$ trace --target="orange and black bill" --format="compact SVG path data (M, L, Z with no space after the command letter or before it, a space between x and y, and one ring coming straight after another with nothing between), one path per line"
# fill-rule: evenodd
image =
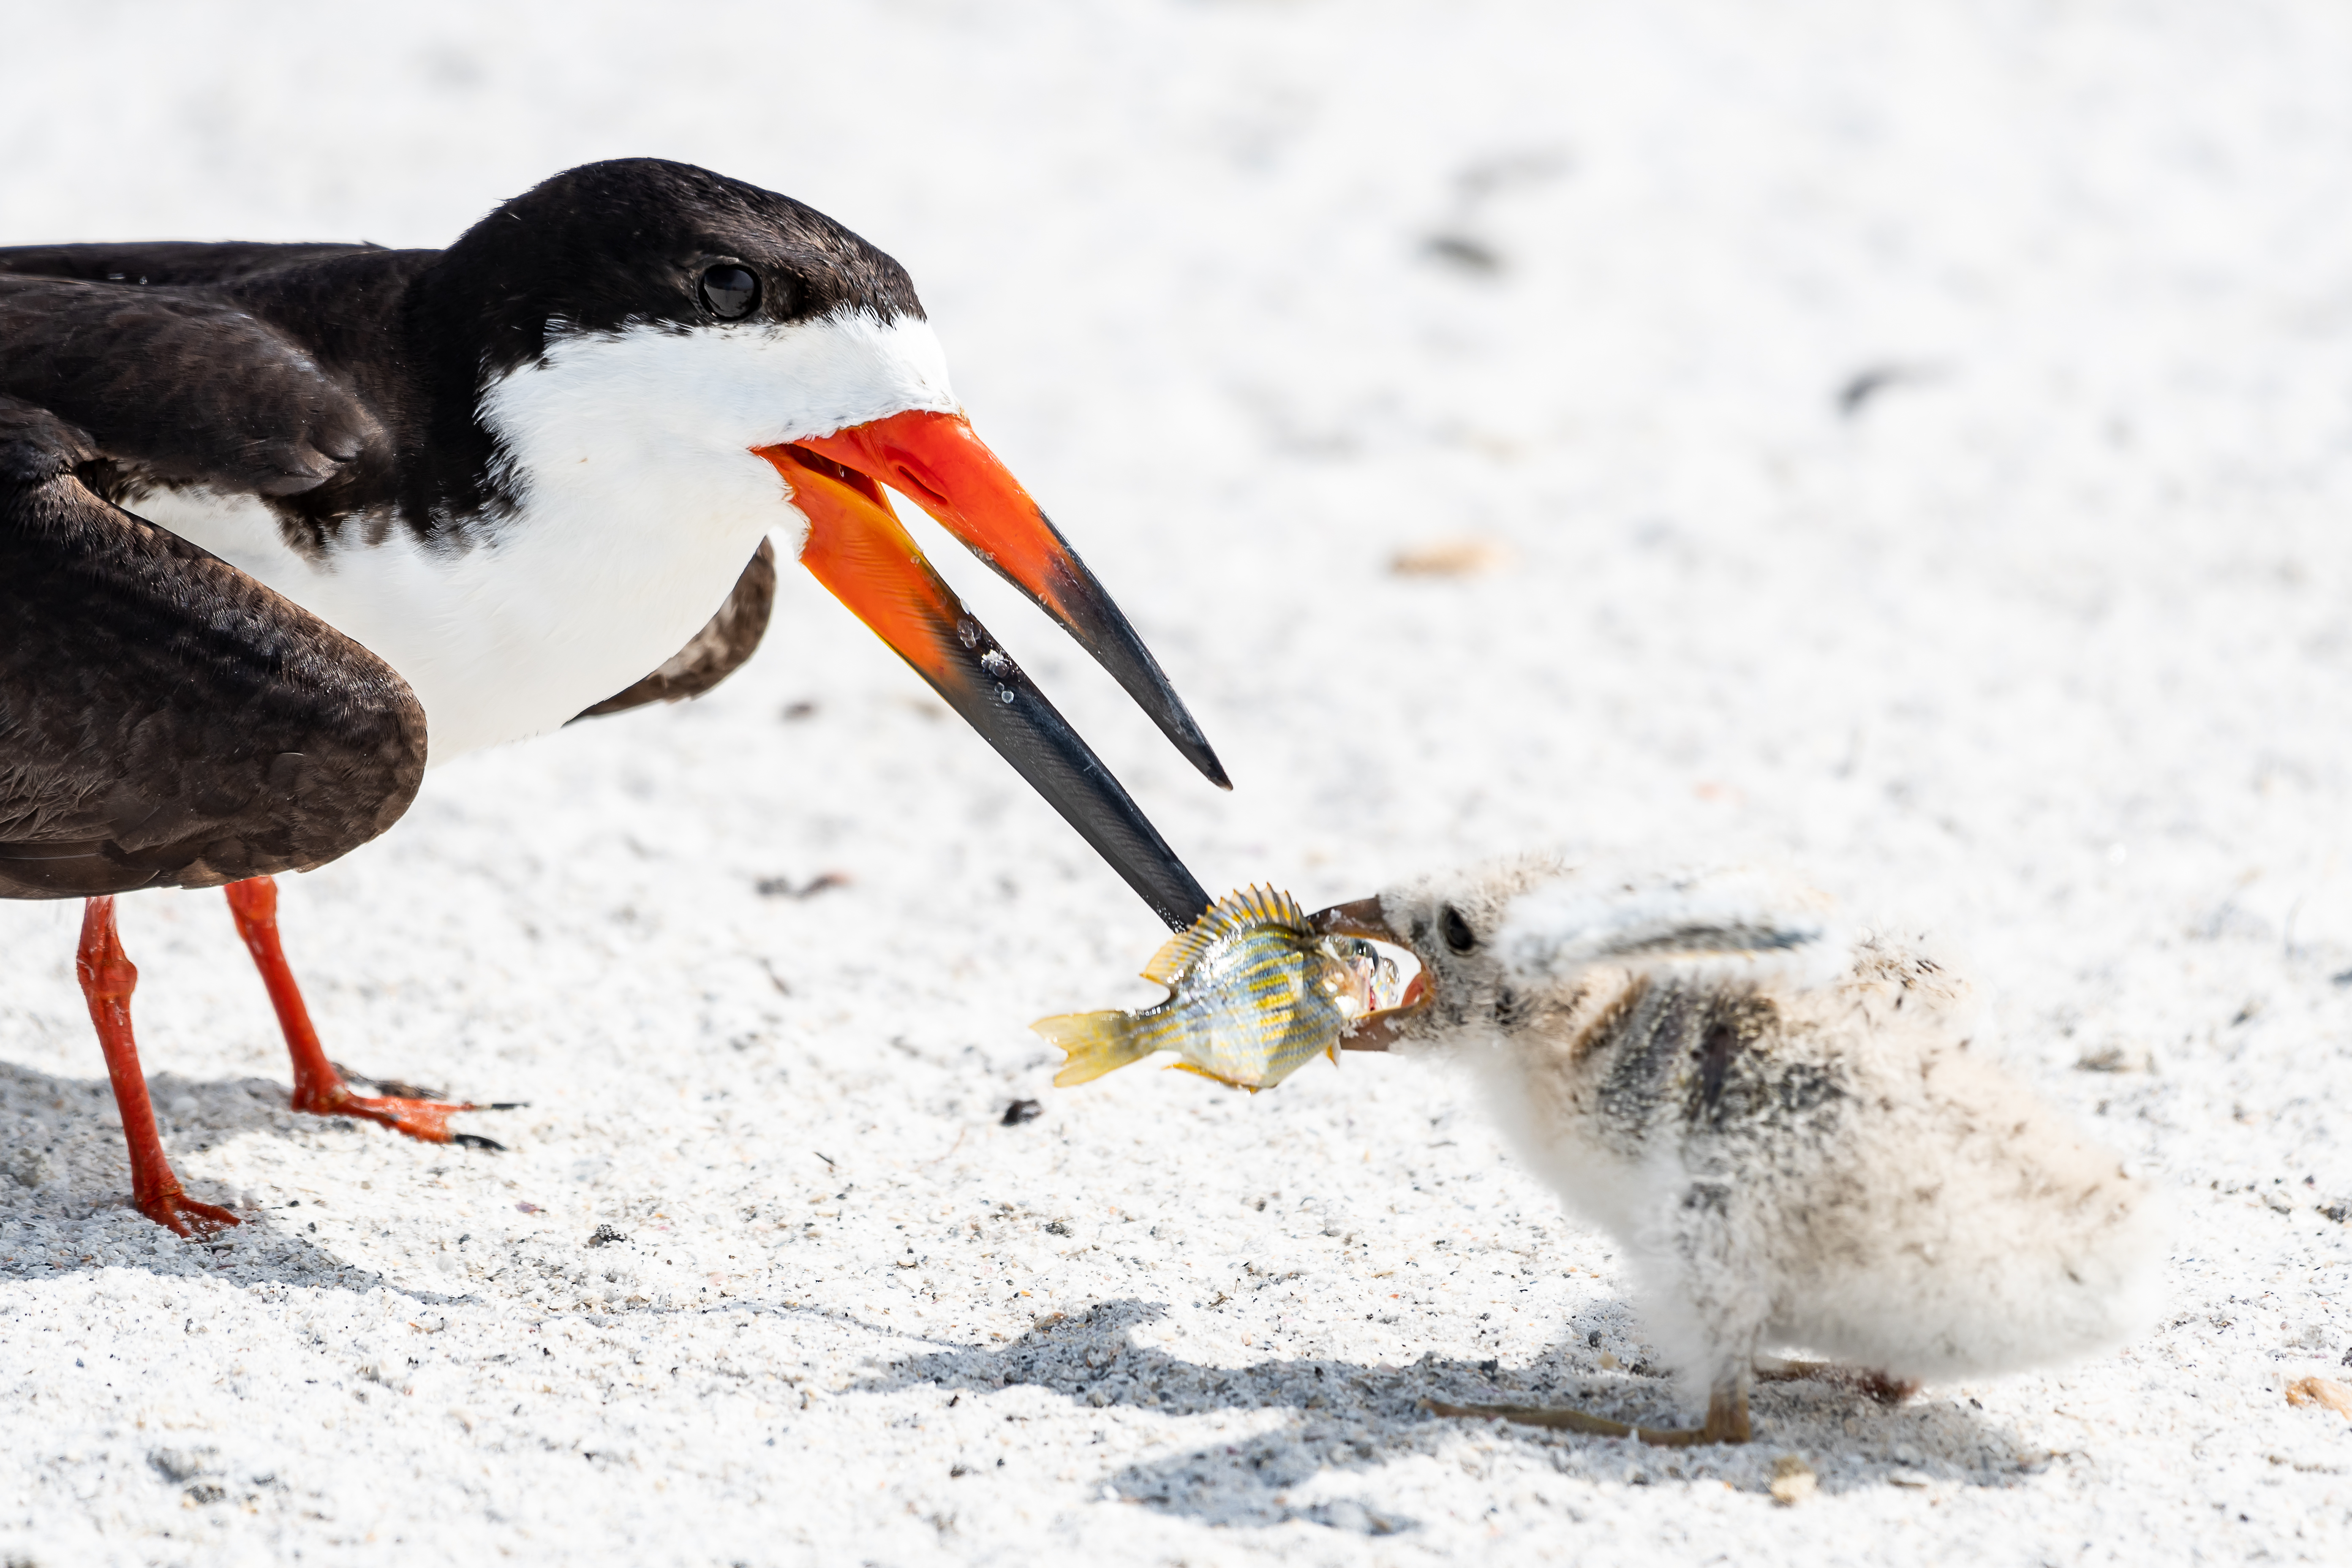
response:
M1036 504L960 414L912 410L804 441L800 445L910 498L970 550L1057 621L1110 673L1203 775L1221 788L1231 788L1228 777L1192 715L1123 614Z
M782 473L810 525L801 559L810 572L901 657L1035 789L1173 929L1188 928L1211 904L1208 896L1118 781L939 575L893 513L874 476L801 443L757 449ZM1000 527L989 536L1023 550L1001 549L991 563L1045 604L1065 571L1084 588L1076 602L1110 602L1073 555L1034 549L1034 531ZM966 475L942 473L933 465L921 481L885 469L890 484L963 481L958 514L992 517L1001 524L1012 510L1003 495L981 495ZM1188 728L1192 722L1139 641L1133 647L1165 700L1153 713L1172 712ZM1036 511L1006 475L1002 481L1015 501ZM842 432L821 444L839 448L851 432ZM902 415L859 429L891 426L912 416ZM1122 617L1116 626L1134 640Z

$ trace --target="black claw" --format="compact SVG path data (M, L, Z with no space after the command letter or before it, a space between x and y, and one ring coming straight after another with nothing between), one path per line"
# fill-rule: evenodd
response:
M511 1101L508 1102L492 1102L476 1107L477 1110L507 1110L528 1108L530 1102Z
M489 1138L469 1133L453 1133L450 1142L462 1146L504 1152L506 1146Z

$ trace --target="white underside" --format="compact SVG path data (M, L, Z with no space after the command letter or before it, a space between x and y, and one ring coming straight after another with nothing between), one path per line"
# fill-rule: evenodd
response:
M682 333L643 329L561 341L541 364L509 374L484 395L485 420L505 443L520 503L514 516L472 529L464 546L427 547L390 519L351 518L332 552L314 559L288 547L275 516L257 499L190 490L156 493L138 505L140 514L217 554L371 649L406 679L426 711L431 765L491 745L547 732L646 676L685 646L722 605L764 535L780 530L779 548L796 557L808 526L776 469L750 448L823 434L911 408L954 410L938 343L924 322L848 316L783 328L724 328Z

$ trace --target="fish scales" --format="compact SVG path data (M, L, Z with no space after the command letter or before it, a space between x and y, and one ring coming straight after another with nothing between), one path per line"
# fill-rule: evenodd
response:
M1175 1013L1197 1012L1213 1060L1197 1065L1221 1069L1217 1075L1230 1082L1255 1077L1251 1063L1265 1062L1265 1080L1274 1082L1328 1047L1331 1025L1345 1026L1331 1007L1313 1005L1319 998L1306 994L1327 964L1318 954L1302 950L1287 931L1278 930L1248 934L1202 965L1201 987L1189 994L1181 989L1170 1010Z

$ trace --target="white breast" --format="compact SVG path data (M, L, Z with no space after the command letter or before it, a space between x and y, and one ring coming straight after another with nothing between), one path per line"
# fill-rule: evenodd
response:
M780 328L723 328L685 332L643 329L560 341L541 363L507 375L483 396L484 421L506 444L517 514L472 528L463 545L427 547L388 520L350 519L331 552L313 559L289 548L270 510L255 498L189 490L157 493L138 505L140 514L219 555L378 654L411 685L427 713L429 763L551 730L644 677L681 648L718 610L767 532L796 557L807 528L779 473L750 448L821 434L909 408L954 409L938 345L925 323L854 316Z
M382 542L307 559L284 544L276 517L254 499L181 491L142 502L141 514L216 553L378 654L406 680L426 710L429 762L436 765L478 748L549 731L643 677L677 651L716 613L770 525L800 522L772 467L747 453L730 505L699 511L697 527L661 531L661 516L624 518L606 509L556 516L533 505L488 543L450 551L428 549L395 527Z

